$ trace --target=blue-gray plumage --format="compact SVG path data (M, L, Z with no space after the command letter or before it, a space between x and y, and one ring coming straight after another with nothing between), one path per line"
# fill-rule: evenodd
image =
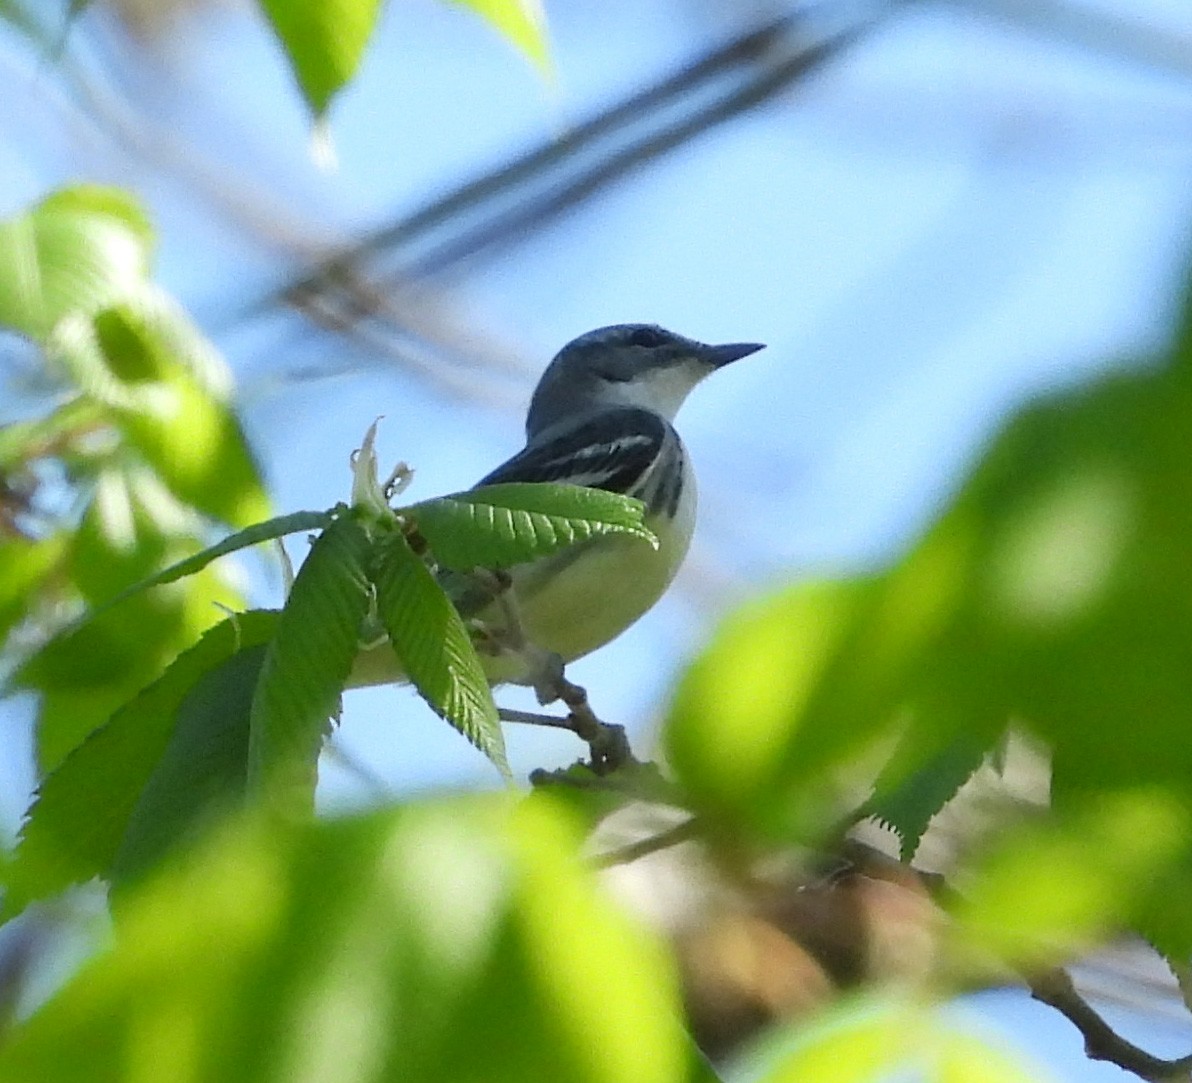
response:
M646 504L646 523L660 540L657 549L641 539L622 535L603 536L511 570L512 587L527 641L569 663L617 637L655 604L670 583L687 553L695 522L696 484L685 450L672 421L693 386L715 370L763 348L755 343L708 345L649 324L624 324L599 328L570 341L552 360L537 385L526 417L526 447L478 483L549 482L577 484L635 496ZM493 682L532 683L536 677L526 656L500 652L484 657L486 671ZM499 607L477 592L474 584L455 598L462 612L485 623L500 621ZM352 683L368 683L360 666Z

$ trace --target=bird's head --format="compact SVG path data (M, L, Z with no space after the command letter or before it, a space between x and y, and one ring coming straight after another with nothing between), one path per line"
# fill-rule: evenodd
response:
M599 328L582 335L565 345L546 369L534 393L527 419L527 435L531 437L576 414L617 406L631 406L652 410L672 420L691 389L712 371L764 348L760 343L709 345L649 324L621 324Z

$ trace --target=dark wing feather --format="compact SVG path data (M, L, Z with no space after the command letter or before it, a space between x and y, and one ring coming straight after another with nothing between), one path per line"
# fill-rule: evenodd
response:
M659 455L667 436L668 422L649 411L632 408L619 408L601 412L549 441L530 445L481 480L479 486L502 483L567 481L619 493L633 494Z

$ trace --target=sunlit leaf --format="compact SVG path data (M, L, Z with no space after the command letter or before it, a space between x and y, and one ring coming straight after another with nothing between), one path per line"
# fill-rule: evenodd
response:
M375 27L381 0L321 0L317 3L288 0L259 0L260 7L271 24L307 103L316 116L323 114L336 94L355 74Z
M652 533L642 523L644 508L640 501L605 491L576 486L514 483L487 486L414 505L409 511L437 561L445 567L466 570L477 567L503 567L536 559L595 536L618 533L640 537L644 544L658 544Z
M29 614L31 607L35 606L44 582L62 563L68 540L62 535L52 535L44 539L32 540L19 537L0 538L0 566L3 570L0 580L0 644L2 646L11 629Z
M425 803L366 817L308 823L296 829L248 823L208 841L198 852L130 891L118 908L116 940L39 1010L8 1033L0 1052L0 1078L107 1083L139 1078L260 1081L323 1078L368 1083L414 1079L430 1083L484 1080L488 1083L673 1083L709 1077L690 1068L675 979L665 952L600 889L578 855L579 835L545 803L519 809L516 799L500 796Z
M201 571L218 558L259 544L295 533L325 528L331 521L331 512L297 512L273 518L246 528L205 549L137 582L114 597L106 598L100 612L148 589L173 582Z
M179 499L210 515L238 526L263 520L269 509L255 462L235 413L226 401L230 379L217 356L183 312L163 295L146 288L136 301L115 305L88 316L72 316L59 324L50 342L51 351L83 390L110 409L114 422Z
M250 788L297 812L312 808L318 753L333 718L338 712L340 695L357 651L361 627L369 606L370 587L366 572L372 543L364 529L350 515L335 520L315 541L295 579L266 658L252 709L248 764Z
M741 609L723 624L712 643L681 678L665 729L667 756L681 782L701 806L730 822L752 822L755 826L787 824L787 800L794 801L796 789L823 798L821 774L825 764L834 764L863 747L875 728L889 719L865 713L864 672L855 670L850 694L836 703L823 704L824 689L836 689L843 657L849 659L863 616L872 610L873 584L860 582L812 584L791 590ZM840 725L812 727L809 721L828 711Z
M13 681L20 687L35 688L40 694L37 728L38 762L43 772L54 769L71 749L158 676L177 655L190 647L201 634L221 619L227 609L238 609L243 603L238 592L212 567L187 580L186 588L168 587L151 595L141 595L85 624L53 638L22 665Z
M972 872L954 903L956 958L981 957L991 953L1024 965L1038 966L1061 962L1092 944L1103 934L1146 913L1155 890L1162 890L1164 877L1173 869L1189 867L1189 811L1158 789L1100 797L1085 810L1002 832L997 845ZM1192 924L1185 917L1182 925L1187 931Z
M454 0L454 2L469 8L490 22L504 36L542 69L549 69L550 62L546 33L546 17L542 0Z
M248 612L222 622L174 661L162 676L115 713L110 720L73 751L42 783L23 827L14 860L6 874L5 916L11 916L32 900L49 896L68 886L108 873L125 837L135 807L168 746L177 723L178 711L204 674L209 673L240 651L265 643L273 633L277 615L269 612Z
M489 757L504 776L509 774L501 728L489 686L467 630L454 607L423 562L410 548L403 536L395 534L378 545L373 574L377 598L377 612L406 674L429 705Z
M93 313L139 291L146 279L153 234L145 215L133 197L119 189L83 186L60 190L25 213L0 223L0 322L38 341L44 339L67 313Z
M764 1083L875 1083L905 1078L931 1083L1042 1083L1041 1077L1014 1052L997 1043L993 1037L978 1037L927 1004L904 998L846 1001L830 1009L821 1019L772 1035L753 1055L749 1078Z
M238 651L203 673L178 707L168 745L144 786L128 821L121 845L108 870L108 878L117 886L143 875L172 850L189 841L217 815L235 808L246 795L251 707L267 650L266 642L277 622L270 619L263 629L249 628L241 617L234 624L240 640ZM245 642L246 629L257 642Z

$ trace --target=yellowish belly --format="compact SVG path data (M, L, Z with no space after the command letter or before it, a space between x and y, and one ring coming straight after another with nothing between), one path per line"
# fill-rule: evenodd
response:
M677 516L669 522L652 519L646 522L660 540L657 550L643 539L620 535L604 536L565 550L552 557L510 569L524 633L531 643L571 663L614 639L652 608L669 586L687 554L694 523L696 498L694 479L688 476ZM352 688L403 679L388 641L359 654L348 685ZM480 655L487 675L492 683L523 683L526 678L524 659L508 655ZM468 616L500 626L500 609L495 605Z

